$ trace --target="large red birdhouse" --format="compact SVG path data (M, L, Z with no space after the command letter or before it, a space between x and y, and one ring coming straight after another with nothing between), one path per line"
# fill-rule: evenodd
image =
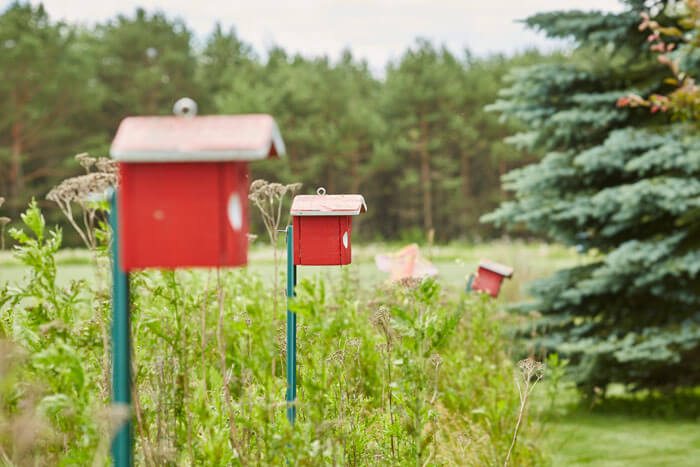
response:
M119 162L118 216L121 265L124 271L152 267L159 268L239 266L247 264L248 232L248 197L249 181L248 162L284 155L285 147L274 119L268 115L251 115L126 117L121 123L111 147L111 156Z
M326 195L324 189L319 189L318 195L299 195L294 198L291 209L293 219L294 265L345 265L351 263L351 239L352 217L368 210L363 196L355 194L341 195Z

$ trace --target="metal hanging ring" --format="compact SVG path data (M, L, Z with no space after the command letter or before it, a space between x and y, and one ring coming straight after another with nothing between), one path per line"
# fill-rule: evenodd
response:
M195 101L187 97L183 97L177 101L174 105L173 109L173 113L177 116L188 118L196 116L198 109L198 107Z
M321 196L325 195L326 193L326 189L323 187L319 187L317 190L317 194Z

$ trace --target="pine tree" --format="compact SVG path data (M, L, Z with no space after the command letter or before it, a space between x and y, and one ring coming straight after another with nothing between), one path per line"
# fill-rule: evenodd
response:
M667 388L700 383L700 141L695 128L669 122L667 115L616 106L616 100L632 93L647 95L669 89L663 82L669 71L650 53L645 33L639 31L640 14L648 8L663 25L674 21L665 14L667 1L627 0L626 11L619 14L585 13L576 11L539 14L527 19L527 24L556 38L573 37L578 47L567 64L542 64L511 74L511 84L492 108L524 123L527 129L509 139L517 146L546 153L540 162L506 174L505 187L514 192L514 200L505 203L483 220L512 226L523 225L556 241L589 251L583 264L556 272L552 277L535 282L529 289L535 300L520 308L541 313L536 344L542 349L572 358L576 380L584 390L618 381L636 388L650 387Z
M148 115L171 114L173 105L180 97L188 96L199 102L201 94L195 78L197 62L191 43L191 34L182 21L169 19L162 13L149 14L142 9L137 9L133 18L121 15L96 28L97 38L93 52L100 63L98 78L105 88L106 94L101 116L104 120L101 124L109 129L113 135L121 119L129 115Z
M27 184L36 192L45 194L51 185L70 173L63 166L63 157L74 155L76 150L89 150L97 143L83 125L88 114L97 110L101 97L100 86L94 79L95 68L84 52L84 42L79 31L62 23L53 23L42 6L13 3L0 16L0 192L8 198L8 204L13 213L17 213L29 198Z

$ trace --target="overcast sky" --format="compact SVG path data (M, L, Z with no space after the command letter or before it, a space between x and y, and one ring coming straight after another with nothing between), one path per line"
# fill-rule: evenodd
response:
M219 21L224 27L235 26L240 36L262 54L272 45L279 45L289 51L301 53L308 56L326 54L335 59L343 48L350 48L356 56L366 58L373 69L380 70L388 60L396 59L418 37L428 38L459 53L466 47L478 55L500 52L512 53L533 46L549 50L560 45L526 29L517 21L537 12L564 9L619 11L621 7L617 0L246 0L43 0L44 4L52 19L91 24L121 14L132 15L136 7L141 6L149 11L162 10L170 17L179 17L193 30L200 43ZM0 0L0 10L11 4L10 0ZM35 5L41 1L31 0Z

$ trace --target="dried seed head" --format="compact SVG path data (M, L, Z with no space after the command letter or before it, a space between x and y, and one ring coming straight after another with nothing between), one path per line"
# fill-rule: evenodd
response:
M0 218L0 225L4 227L4 226L8 224L11 220L9 217L3 217L5 216L1 217Z
M437 353L433 353L429 358L428 360L433 366L437 368L438 367L443 363L443 360L441 356Z
M106 157L102 157L97 159L95 165L99 171L112 174L116 174L118 170L118 163L114 160Z
M522 376L525 381L530 381L533 377L537 380L541 379L544 375L545 365L531 358L526 359L522 360L518 363Z
M397 283L400 286L410 290L415 290L421 284L422 280L422 279L419 278L407 277L399 280Z
M268 189L267 191L268 197L273 198L277 197L278 198L282 197L285 194L286 190L285 186L279 183L271 183L268 185Z
M389 327L390 322L391 318L391 314L386 306L382 305L377 310L370 318L370 323L375 327L381 330Z
M84 169L89 173L91 167L95 164L96 160L94 157L90 157L88 153L81 153L77 155L76 154L75 158Z
M362 342L361 339L357 338L349 338L346 344L349 349L351 349L356 352L358 351L360 347Z
M268 182L262 179L256 179L251 183L250 188L250 192L255 192L260 191L261 188L265 186Z
M58 203L65 202L85 202L90 195L103 193L109 187L114 185L117 177L113 174L99 172L95 172L84 175L67 179L62 182L48 193L47 199Z
M336 363L343 364L345 359L345 354L343 350L338 350L334 352L326 359L329 363Z
M249 200L261 202L262 200L268 201L281 200L288 192L293 193L300 189L302 185L301 183L297 183L285 185L278 183L272 183L262 179L257 179L251 183L249 193Z

